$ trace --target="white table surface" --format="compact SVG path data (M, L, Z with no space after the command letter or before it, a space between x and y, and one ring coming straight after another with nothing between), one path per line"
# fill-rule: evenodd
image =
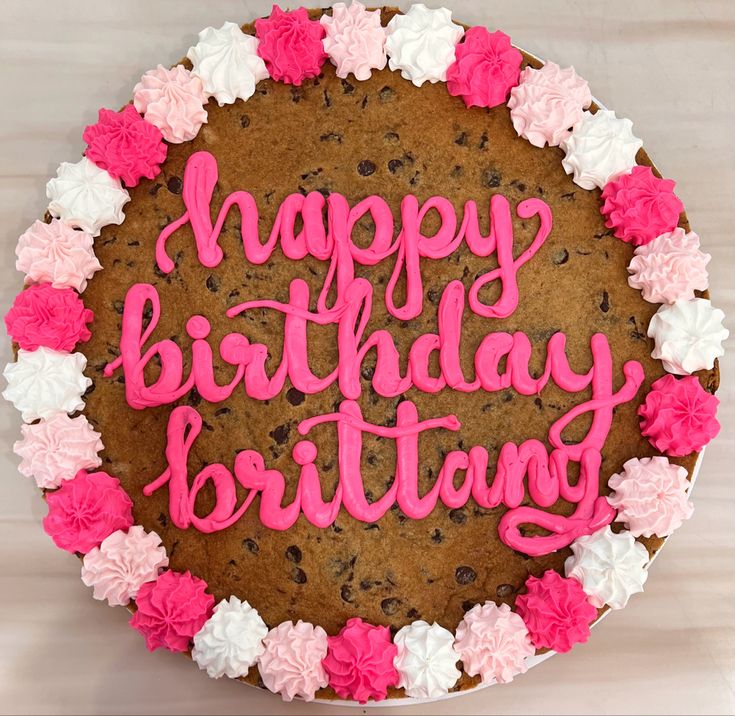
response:
M735 164L735 1L630 0L446 1L460 20L504 29L519 46L565 65L573 64L590 82L594 94L621 115L630 117L662 172L675 179L693 225L713 259L710 270L714 300L730 316L729 327L735 329L734 230ZM545 663L512 683L419 709L390 708L382 713L482 714L539 713L576 714L735 713L734 519L735 515L735 346L731 337L720 389L722 433L708 450L695 494L695 516L674 536L654 566L645 593L596 627L590 642ZM210 713L331 714L346 710L321 705L283 704L279 698L233 682L210 680L183 657L162 652L147 654L139 635L126 625L127 612L94 601L80 580L77 559L55 548L39 527L45 510L33 484L16 473L17 459L9 449L19 432L20 419L11 406L0 400L0 711L4 713ZM268 12L269 2L127 0L120 2L65 0L4 0L0 6L0 74L3 99L0 120L0 298L3 314L20 286L13 253L17 237L45 209L44 185L60 161L76 159L82 151L81 128L95 121L98 106L116 107L128 100L134 84L145 69L179 60L202 27L230 20L242 22ZM10 357L8 345L0 341L3 363Z

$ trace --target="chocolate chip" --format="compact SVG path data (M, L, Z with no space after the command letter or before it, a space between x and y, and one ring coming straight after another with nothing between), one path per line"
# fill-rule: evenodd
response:
M412 608L407 611L406 616L409 619L415 620L419 618L420 617L420 613L414 608Z
M162 184L157 182L150 187L148 191L149 195L155 197L162 186Z
M465 585L470 584L474 582L476 578L476 573L471 567L467 566L461 566L456 568L455 573L455 579L457 583L461 585Z
M478 147L481 150L485 150L487 146L489 139L487 132L483 132Z
M332 106L332 101L327 89L325 88L323 92L323 100L324 106L328 108Z
M157 519L158 523L164 528L166 527L168 523L168 519L166 515L164 513L160 513Z
M240 124L242 128L246 128L250 126L250 119L248 115L247 114L243 114L240 118Z
M510 597L515 591L515 589L512 585L508 584L500 584L496 589L496 593L497 597L502 599Z
M466 521L466 514L462 508L452 509L449 513L449 517L452 522L456 524L464 524Z
M433 304L437 304L440 299L440 294L438 290L434 289L430 289L427 293L428 300Z
M573 191L571 192L565 193L561 195L561 198L565 200L574 201L575 199L575 192Z
M469 611L475 606L474 602L473 602L469 600L464 600L466 601L463 601L461 606L463 611L465 613Z
M381 608L384 614L388 616L394 615L398 610L400 606L400 600L395 598L387 598L381 601Z
M202 399L197 389L193 387L188 394L186 402L191 407L195 407L200 404Z
M171 193L176 194L181 194L183 186L182 180L178 177L174 176L167 181L167 188Z
M502 179L500 173L495 170L491 169L487 169L483 171L482 178L482 184L487 188L496 188L501 185Z
M302 90L296 87L291 87L291 100L295 103L299 103L303 95Z
M352 590L350 586L346 584L343 584L340 590L340 595L343 601L350 603L352 602Z
M374 367L370 366L366 366L362 368L361 373L362 378L367 381L371 381L374 375L374 371L375 371Z
M379 91L379 98L381 102L386 102L393 101L396 97L396 93L391 87L385 86Z
M388 168L390 172L394 174L398 171L403 167L403 162L399 159L391 159L388 163Z
M293 387L287 391L286 396L287 401L293 406L297 406L303 403L305 399L304 393L297 389Z
M304 570L298 567L293 567L291 571L290 577L295 583L300 584L304 584L307 582L307 578L306 574Z
M361 109L363 110L367 107L368 101L368 97L369 96L365 95L362 100L361 103Z
M341 82L342 87L344 95L345 94L351 94L354 92L355 88L351 83L344 79L342 79Z
M330 132L320 136L320 141L325 142L333 142L341 144L343 140L343 136L341 134L334 132Z
M288 440L290 432L290 424L282 424L269 433L270 437L274 439L277 444L281 445L285 444Z
M118 315L122 315L124 311L124 302L121 300L114 300L112 303L113 308Z
M460 146L466 146L467 144L467 134L466 132L462 132L455 138L454 143Z
M433 543L440 544L443 540L443 536L441 531L437 527L433 532L431 536L431 539Z
M215 293L219 291L220 285L220 281L213 275L209 275L206 280L206 286L209 291Z
M376 170L376 165L372 161L368 160L363 160L358 163L357 168L358 173L362 176L369 176L373 174Z
M231 409L227 407L223 407L215 411L214 416L216 417L220 417L227 414L231 413Z
M449 175L453 178L459 178L463 175L464 171L462 166L460 165L455 165L451 171Z
M287 559L297 564L299 564L302 560L302 553L299 547L295 545L290 545L286 550L285 555Z
M600 305L600 309L603 313L607 313L610 308L609 293L605 290L602 295L602 299Z
M365 579L360 582L359 586L360 590L365 591L367 591L371 589L374 583L370 580Z
M242 546L246 549L253 554L257 555L259 552L259 546L255 540L251 538L247 538L242 541Z
M562 265L568 262L569 258L569 254L566 249L562 249L562 250L556 253L552 259L553 263L556 265Z
M396 143L400 141L399 134L393 131L390 131L384 134L384 141L391 143Z

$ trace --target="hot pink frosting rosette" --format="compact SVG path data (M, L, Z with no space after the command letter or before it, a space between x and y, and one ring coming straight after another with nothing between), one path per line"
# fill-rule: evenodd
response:
M77 552L85 554L98 545L113 532L120 529L125 530L133 524L132 509L132 501L120 485L119 480L102 471L90 473L81 469L72 480L65 481L57 491L47 493L46 498L49 512L43 521L44 529L58 547L73 553Z
M648 243L661 234L672 231L676 228L681 213L684 209L683 204L674 192L675 181L667 179L661 179L655 176L649 166L635 166L631 172L607 183L602 192L603 205L600 212L606 217L606 226L613 229L616 237L638 246Z
M622 472L611 477L607 485L615 492L607 498L610 505L618 511L616 521L624 523L633 536L657 537L665 537L673 533L685 520L690 518L693 512L693 505L688 499L688 489L690 485L685 468L671 463L663 455L650 458L633 458L625 463Z
M16 270L26 273L25 284L48 282L55 288L73 288L80 292L86 288L87 281L94 273L102 268L94 253L93 238L89 233L75 229L58 219L54 218L48 223L37 220L20 236L16 248Z
M33 477L40 488L51 489L58 487L64 480L70 480L82 469L97 468L102 462L98 454L104 447L100 439L101 435L93 429L83 414L73 418L64 412L57 412L47 419L21 426L22 439L14 443L13 450L22 459L19 465L19 472L28 477Z
M720 425L716 417L719 399L703 389L697 377L689 376L679 379L669 374L654 382L638 412L641 418L641 432L657 450L672 456L682 456L701 451L720 431Z
M690 300L696 296L695 291L705 291L709 285L707 265L711 259L710 255L701 251L699 236L693 232L686 232L678 226L674 231L662 234L650 242L635 249L634 256L628 267L629 276L628 282L631 287L641 290L644 300L655 303L672 304L681 299Z
M94 314L90 309L85 308L83 301L73 289L69 288L56 289L47 283L33 285L19 293L5 317L5 323L9 336L24 350L34 350L41 346L64 352L72 351L78 342L85 342L92 336L86 325L93 320Z
M521 63L523 58L521 52L512 46L509 38L505 33L498 31L491 33L484 27L477 26L471 28L465 33L464 38L455 48L455 61L447 70L446 77L448 90L452 96L461 96L467 106L495 107L506 102L509 92L519 81Z
M471 676L480 675L484 684L495 680L499 683L509 683L516 674L524 673L527 669L526 659L535 654L535 649L530 639L527 627L520 615L513 612L507 604L498 605L488 600L484 605L477 604L467 612L457 628L455 646L467 674Z
M169 70L160 64L156 68L145 73L134 89L133 102L137 111L144 115L145 119L160 130L164 139L172 143L181 143L192 140L198 133L203 123L207 122L207 112L203 106L207 101L203 86L202 80L180 64Z
M387 627L370 625L358 617L349 619L338 635L328 637L328 653L323 663L329 679L329 684L342 699L353 699L365 704L371 698L378 702L386 698L388 686L397 686L399 676L393 662L398 648L391 642L390 633Z
M328 645L328 638L324 629L299 620L296 624L290 621L284 622L269 631L263 641L265 651L259 658L258 666L261 677L266 687L274 693L280 693L285 701L289 701L298 696L307 701L313 700L317 690L326 687L328 683L327 675L322 662L327 655Z
M533 644L539 648L548 648L560 653L568 652L574 644L587 642L590 632L590 624L597 618L597 609L589 603L580 583L576 579L565 578L553 570L547 570L540 579L530 575L526 582L526 593L518 596L516 600L516 610L525 623Z
M120 113L104 108L99 110L98 122L85 128L83 138L88 145L85 155L100 168L105 170L114 178L119 178L129 187L136 186L143 177L152 179L160 173L160 164L166 159L167 147L163 141L161 131L151 123L143 119L133 105L127 105Z
M146 532L141 525L132 525L127 532L120 530L114 532L102 541L101 545L92 549L85 555L81 572L82 582L89 587L93 587L93 595L95 599L106 600L110 606L125 606L136 596L143 583L154 581L161 570L169 565L165 548L161 543L160 537L154 532Z
M528 66L521 72L519 84L511 89L508 105L512 122L516 132L536 147L557 146L571 134L571 130L581 122L584 110L590 106L592 99L588 83L576 73L573 67L563 69L555 63L548 62L538 70Z
M214 597L206 592L207 584L201 579L192 576L189 571L184 572L166 571L155 581L142 584L136 598L137 610L130 621L131 626L144 636L149 651L164 648L173 652L182 652L188 649L191 640L212 614L214 603Z
M322 43L325 31L320 22L310 20L306 9L302 7L292 11L283 11L278 5L274 5L270 17L255 21L256 36L259 40L257 52L264 61L272 79L299 86L304 80L318 75L327 56Z

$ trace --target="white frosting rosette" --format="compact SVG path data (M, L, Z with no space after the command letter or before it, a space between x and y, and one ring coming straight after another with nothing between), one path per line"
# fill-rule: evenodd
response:
M602 188L612 179L630 171L636 164L635 156L642 145L642 140L632 134L632 121L626 118L617 118L614 111L600 109L595 114L585 111L580 122L570 136L561 141L560 146L565 153L562 164L567 174L572 174L574 183L585 189Z
M246 675L250 667L254 665L264 650L263 640L268 632L267 627L257 611L246 602L232 596L227 600L223 600L216 606L212 615L193 639L192 659L212 678L219 678L225 675L231 678L236 678Z
M454 637L451 632L436 623L430 625L424 621L418 620L400 629L393 638L397 649L397 654L394 660L394 665L399 675L398 687L404 687L407 696L415 698L436 698L444 695L455 685L461 674L456 665L460 658L454 647Z
M44 347L40 347L33 351L19 349L16 362L7 363L3 373L8 385L2 395L20 411L25 422L32 422L40 418L49 418L58 411L72 413L83 408L82 395L93 382L82 374L86 366L86 357L81 353L63 353Z
M84 156L76 163L62 162L57 170L57 176L47 183L46 192L49 201L48 210L51 215L60 219L71 226L77 227L96 237L104 226L112 224L120 225L124 219L123 207L130 199L128 192L123 188L120 180L114 178L106 171L98 167Z
M264 61L257 53L258 39L243 32L236 23L226 22L219 28L207 27L199 33L199 42L188 50L187 55L193 66L192 74L202 80L205 93L216 100L220 106L233 103L238 99L247 100L254 94L256 83L269 77Z
M394 71L399 69L402 77L411 81L418 88L426 81L433 83L446 80L447 69L455 60L455 47L464 34L464 29L451 21L451 11L445 8L431 9L420 3L412 5L405 15L396 14L389 22L386 28L386 49L389 59L389 68Z
M626 531L615 533L607 526L592 534L579 537L571 545L572 554L565 562L565 572L567 577L575 578L580 582L592 605L599 608L606 604L612 609L623 609L633 594L642 592L648 573L645 568L649 561L648 552L644 545L636 541L630 532Z
M696 298L690 301L678 300L669 305L662 305L651 319L648 330L648 336L654 339L655 346L651 357L661 360L667 372L679 375L688 375L699 370L713 368L715 359L724 355L723 343L729 335L729 331L723 326L724 314L722 310L714 308L708 299Z

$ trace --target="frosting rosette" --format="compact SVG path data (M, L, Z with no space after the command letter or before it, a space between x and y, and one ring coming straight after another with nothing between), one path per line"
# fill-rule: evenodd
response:
M278 5L274 5L269 18L255 20L256 34L259 40L258 53L263 60L270 75L274 80L300 86L304 80L318 76L327 57L322 41L325 36L325 29L319 21L310 20L306 9L302 7L292 11L283 11Z
M131 199L128 193L122 186L120 180L113 177L86 157L82 157L77 163L62 162L57 170L57 176L47 182L46 193L50 201L48 208L49 213L73 227L77 227L90 234L94 237L98 236L102 227L112 224L120 225L124 220L122 206Z
M547 570L540 579L530 575L526 582L526 593L519 595L516 600L516 610L526 624L532 643L538 648L548 648L560 653L568 652L574 644L587 642L590 632L590 624L597 618L597 610L588 600L579 582L574 579L565 578L553 570Z
M396 14L388 23L386 29L386 49L389 60L389 67L392 71L400 70L401 76L419 87L426 81L433 83L447 80L447 69L455 62L455 47L464 34L464 29L451 20L451 11L445 8L430 9L420 2L412 5L406 14Z
M553 62L548 62L539 69L528 66L521 72L519 84L511 89L508 104L513 125L518 135L526 139L535 147L558 146L582 120L584 110L590 106L592 99L588 83L576 73L573 67L563 68Z
M207 123L207 112L203 106L207 100L201 78L194 75L181 64L169 69L159 64L156 68L145 73L133 91L133 103L137 111L144 115L145 120L159 129L164 139L172 143L181 143L192 140L198 133L203 123Z
M654 382L644 402L638 409L638 414L641 418L641 432L657 450L672 456L683 456L700 451L720 432L720 425L716 417L719 399L705 390L694 375L678 379L671 375L667 375Z
M656 177L649 166L634 166L631 172L611 181L604 187L601 197L603 201L601 212L606 218L605 226L614 229L614 235L629 243L639 246L648 243L661 234L675 230L684 206L674 192L675 181Z
M653 358L661 360L667 372L679 375L687 375L699 370L713 368L715 359L724 355L723 343L729 335L729 331L723 326L724 314L722 310L714 308L708 299L696 298L688 301L678 300L669 305L662 305L651 319L647 333L649 337L654 339L655 347L651 354Z
M103 108L99 110L98 122L85 128L82 139L88 144L85 155L100 168L104 169L114 178L120 179L129 187L137 186L141 178L152 179L160 173L160 164L166 159L167 149L160 130L152 124L143 119L133 105L127 104L121 112Z
M484 605L477 604L467 612L457 628L455 646L467 674L471 676L480 675L483 683L509 683L515 676L526 672L527 668L526 659L535 654L535 648L532 643L525 623L519 614L513 612L507 604L496 605L493 601L486 601Z
M144 636L148 650L153 651L161 647L173 652L186 651L192 638L200 630L212 613L214 597L206 592L207 586L203 580L193 576L187 571L183 573L170 570L163 572L154 582L146 582L140 586L136 599L137 609L129 624Z
M430 624L424 621L419 620L401 628L395 635L394 640L397 650L394 664L399 676L398 686L404 688L407 696L413 698L437 698L443 696L455 685L461 674L456 665L459 657L454 647L454 635L436 623Z
M259 659L258 666L263 683L272 693L280 693L284 701L292 701L296 696L308 701L312 701L318 689L326 687L328 683L327 675L322 663L327 654L328 646L327 635L323 628L299 620L295 625L292 621L283 622L268 632L263 641L264 650Z
M86 366L86 357L80 353L61 353L45 347L41 347L33 351L19 349L16 361L7 364L3 372L8 385L2 394L5 399L13 403L16 409L20 411L25 422L32 422L40 418L47 418L59 411L72 413L83 408L82 395L93 382L82 374Z
M65 480L70 480L82 469L86 470L99 467L102 461L97 453L104 449L100 434L93 429L84 414L73 418L63 412L56 412L47 419L31 424L25 424L21 426L22 439L14 443L13 450L21 459L18 469L20 473L27 477L33 477L41 489L52 489L57 487Z
M220 678L225 675L231 678L236 678L246 675L250 667L254 665L264 649L262 641L268 631L267 627L257 611L247 602L232 596L227 600L219 601L211 616L196 633L193 638L192 659L212 678Z
M125 606L135 597L143 584L157 579L161 570L168 566L166 551L157 533L147 532L141 525L133 525L127 531L117 530L104 539L100 545L90 550L84 557L81 572L81 579L86 586L93 588L93 597L98 600L106 600L110 606Z
M327 673L330 685L340 698L353 699L364 704L370 699L377 701L386 699L388 686L397 686L399 676L393 663L398 649L391 641L388 627L370 625L357 617L349 619L337 636L328 636L328 653L322 663Z
M641 290L644 301L671 304L678 300L690 300L695 298L695 291L705 291L709 286L707 265L711 259L710 255L700 251L700 238L695 232L686 232L681 228L677 228L670 232L664 233L647 243L637 247L628 268L629 275L628 282L632 288Z
M693 505L688 499L688 490L690 486L685 468L671 463L663 455L649 458L634 458L624 463L622 472L612 475L607 485L615 492L606 498L610 505L618 511L616 521L623 523L634 537L665 537L673 533L685 520L690 518L693 512Z
M193 65L192 74L201 79L206 96L215 98L219 106L233 103L238 99L245 101L254 94L256 83L269 77L265 64L258 53L258 39L250 35L244 34L236 23L226 22L219 28L207 27L199 33L198 43L187 51L187 56Z
M508 35L499 31L490 33L485 27L475 26L466 31L463 41L455 46L455 62L449 66L446 73L447 89L452 96L461 96L467 106L493 107L504 104L512 87L518 84L523 57L520 51L512 46Z
M54 217L49 223L37 220L19 237L16 249L16 270L26 273L25 284L48 283L55 288L72 288L80 292L84 291L88 281L96 272L102 268L94 253L92 235L84 231L78 230Z
M34 350L41 346L60 351L72 351L78 342L85 342L92 336L86 325L93 320L94 314L90 309L85 308L84 303L76 292L69 288L57 289L46 283L31 285L17 295L12 306L5 317L5 323L8 334L23 350Z
M43 521L43 529L53 540L57 547L73 553L77 552L85 554L95 547L99 546L104 539L117 530L125 530L133 524L132 509L132 501L120 485L119 480L102 471L90 473L81 469L73 479L64 482L58 490L47 493L48 514Z
M572 554L565 562L565 572L566 576L577 580L581 583L590 603L599 608L606 604L612 609L623 609L632 595L643 591L643 587L648 575L646 567L649 561L648 552L644 545L634 539L631 533L626 531L614 533L608 525L594 533L578 537L571 545Z
M588 191L596 187L601 189L611 180L631 170L636 164L635 157L643 142L632 134L632 120L616 117L615 112L601 109L593 114L588 111L583 112L581 121L575 126L574 131L560 142L560 147L566 153L561 163L567 174L572 174L574 183Z
M381 13L379 9L368 12L363 4L355 0L348 6L342 2L335 3L332 7L332 15L322 15L320 21L326 33L322 43L325 51L336 68L336 76L345 79L351 72L359 82L369 79L373 69L381 70L385 67L387 60L385 45L385 31L381 24Z

